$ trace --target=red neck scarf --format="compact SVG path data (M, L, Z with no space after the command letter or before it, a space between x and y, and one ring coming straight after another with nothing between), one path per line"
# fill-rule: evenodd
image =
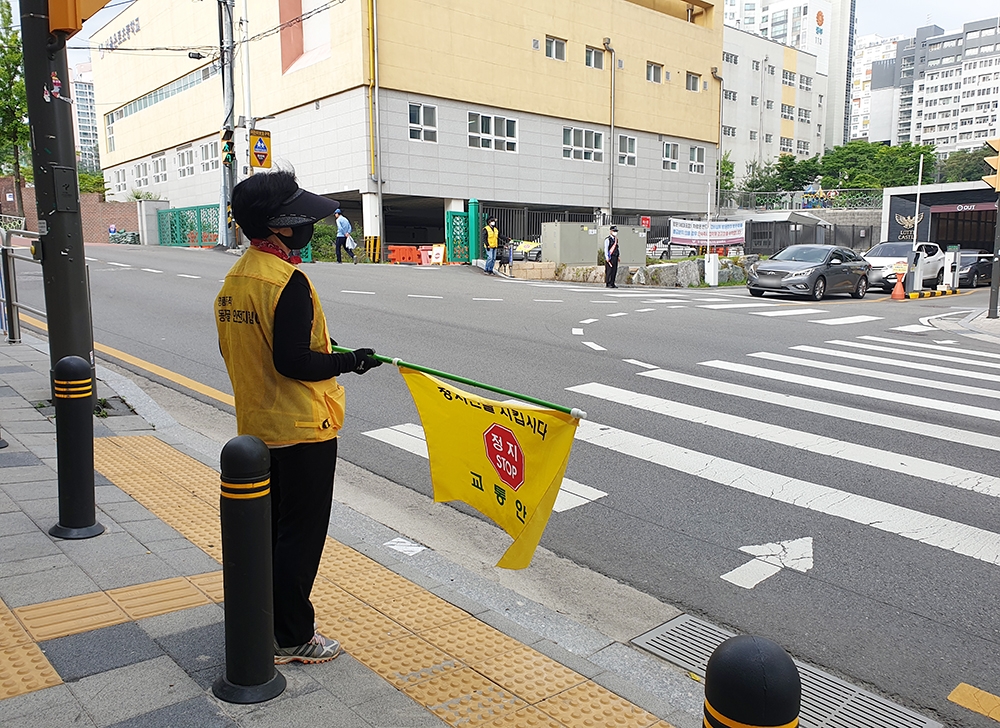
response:
M302 262L300 256L287 254L283 249L271 241L264 239L251 239L251 245L255 248L266 253L272 254L293 265L297 265Z

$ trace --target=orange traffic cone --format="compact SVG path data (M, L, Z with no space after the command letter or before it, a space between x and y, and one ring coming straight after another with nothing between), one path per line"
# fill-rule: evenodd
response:
M897 280L894 288L891 294L891 300L906 300L907 298L903 284L904 277L906 276L897 274Z

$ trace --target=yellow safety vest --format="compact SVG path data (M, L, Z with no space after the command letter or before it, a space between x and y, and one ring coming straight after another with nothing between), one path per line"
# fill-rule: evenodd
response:
M216 301L216 317L220 346L234 391L238 433L257 436L270 446L324 441L335 438L344 421L344 391L334 378L317 382L300 381L279 374L273 364L274 313L280 295L296 268L274 255L250 248L228 273ZM330 338L318 295L310 282L313 306L313 320L310 349L330 354Z
M487 247L491 249L497 248L499 243L499 235L498 228L494 228L488 225L484 227L487 237Z

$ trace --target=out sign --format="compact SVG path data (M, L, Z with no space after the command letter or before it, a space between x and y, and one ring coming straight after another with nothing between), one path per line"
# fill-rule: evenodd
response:
M484 438L487 456L502 482L516 492L524 482L524 459L523 452L513 432L499 424L492 424L484 434Z

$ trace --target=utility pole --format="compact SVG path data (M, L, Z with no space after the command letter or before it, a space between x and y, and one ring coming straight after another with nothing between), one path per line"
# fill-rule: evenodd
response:
M102 8L104 1L72 3L68 0L20 0L20 9L24 56L24 71L35 185L39 238L34 247L34 257L41 260L47 316L51 370L65 356L79 356L94 368L93 335L80 206L66 46L67 39L82 27L83 20Z
M986 140L986 144L998 155L984 160L995 173L981 178L997 192L997 209L995 222L994 245L992 263L991 288L987 318L998 319L998 300L1000 300L1000 275L996 272L1000 271L1000 137Z
M229 249L236 247L235 232L231 217L231 203L237 165L234 144L234 69L233 0L217 0L218 6L220 37L220 59L223 90L223 122L221 136L222 171L220 204L219 243Z

